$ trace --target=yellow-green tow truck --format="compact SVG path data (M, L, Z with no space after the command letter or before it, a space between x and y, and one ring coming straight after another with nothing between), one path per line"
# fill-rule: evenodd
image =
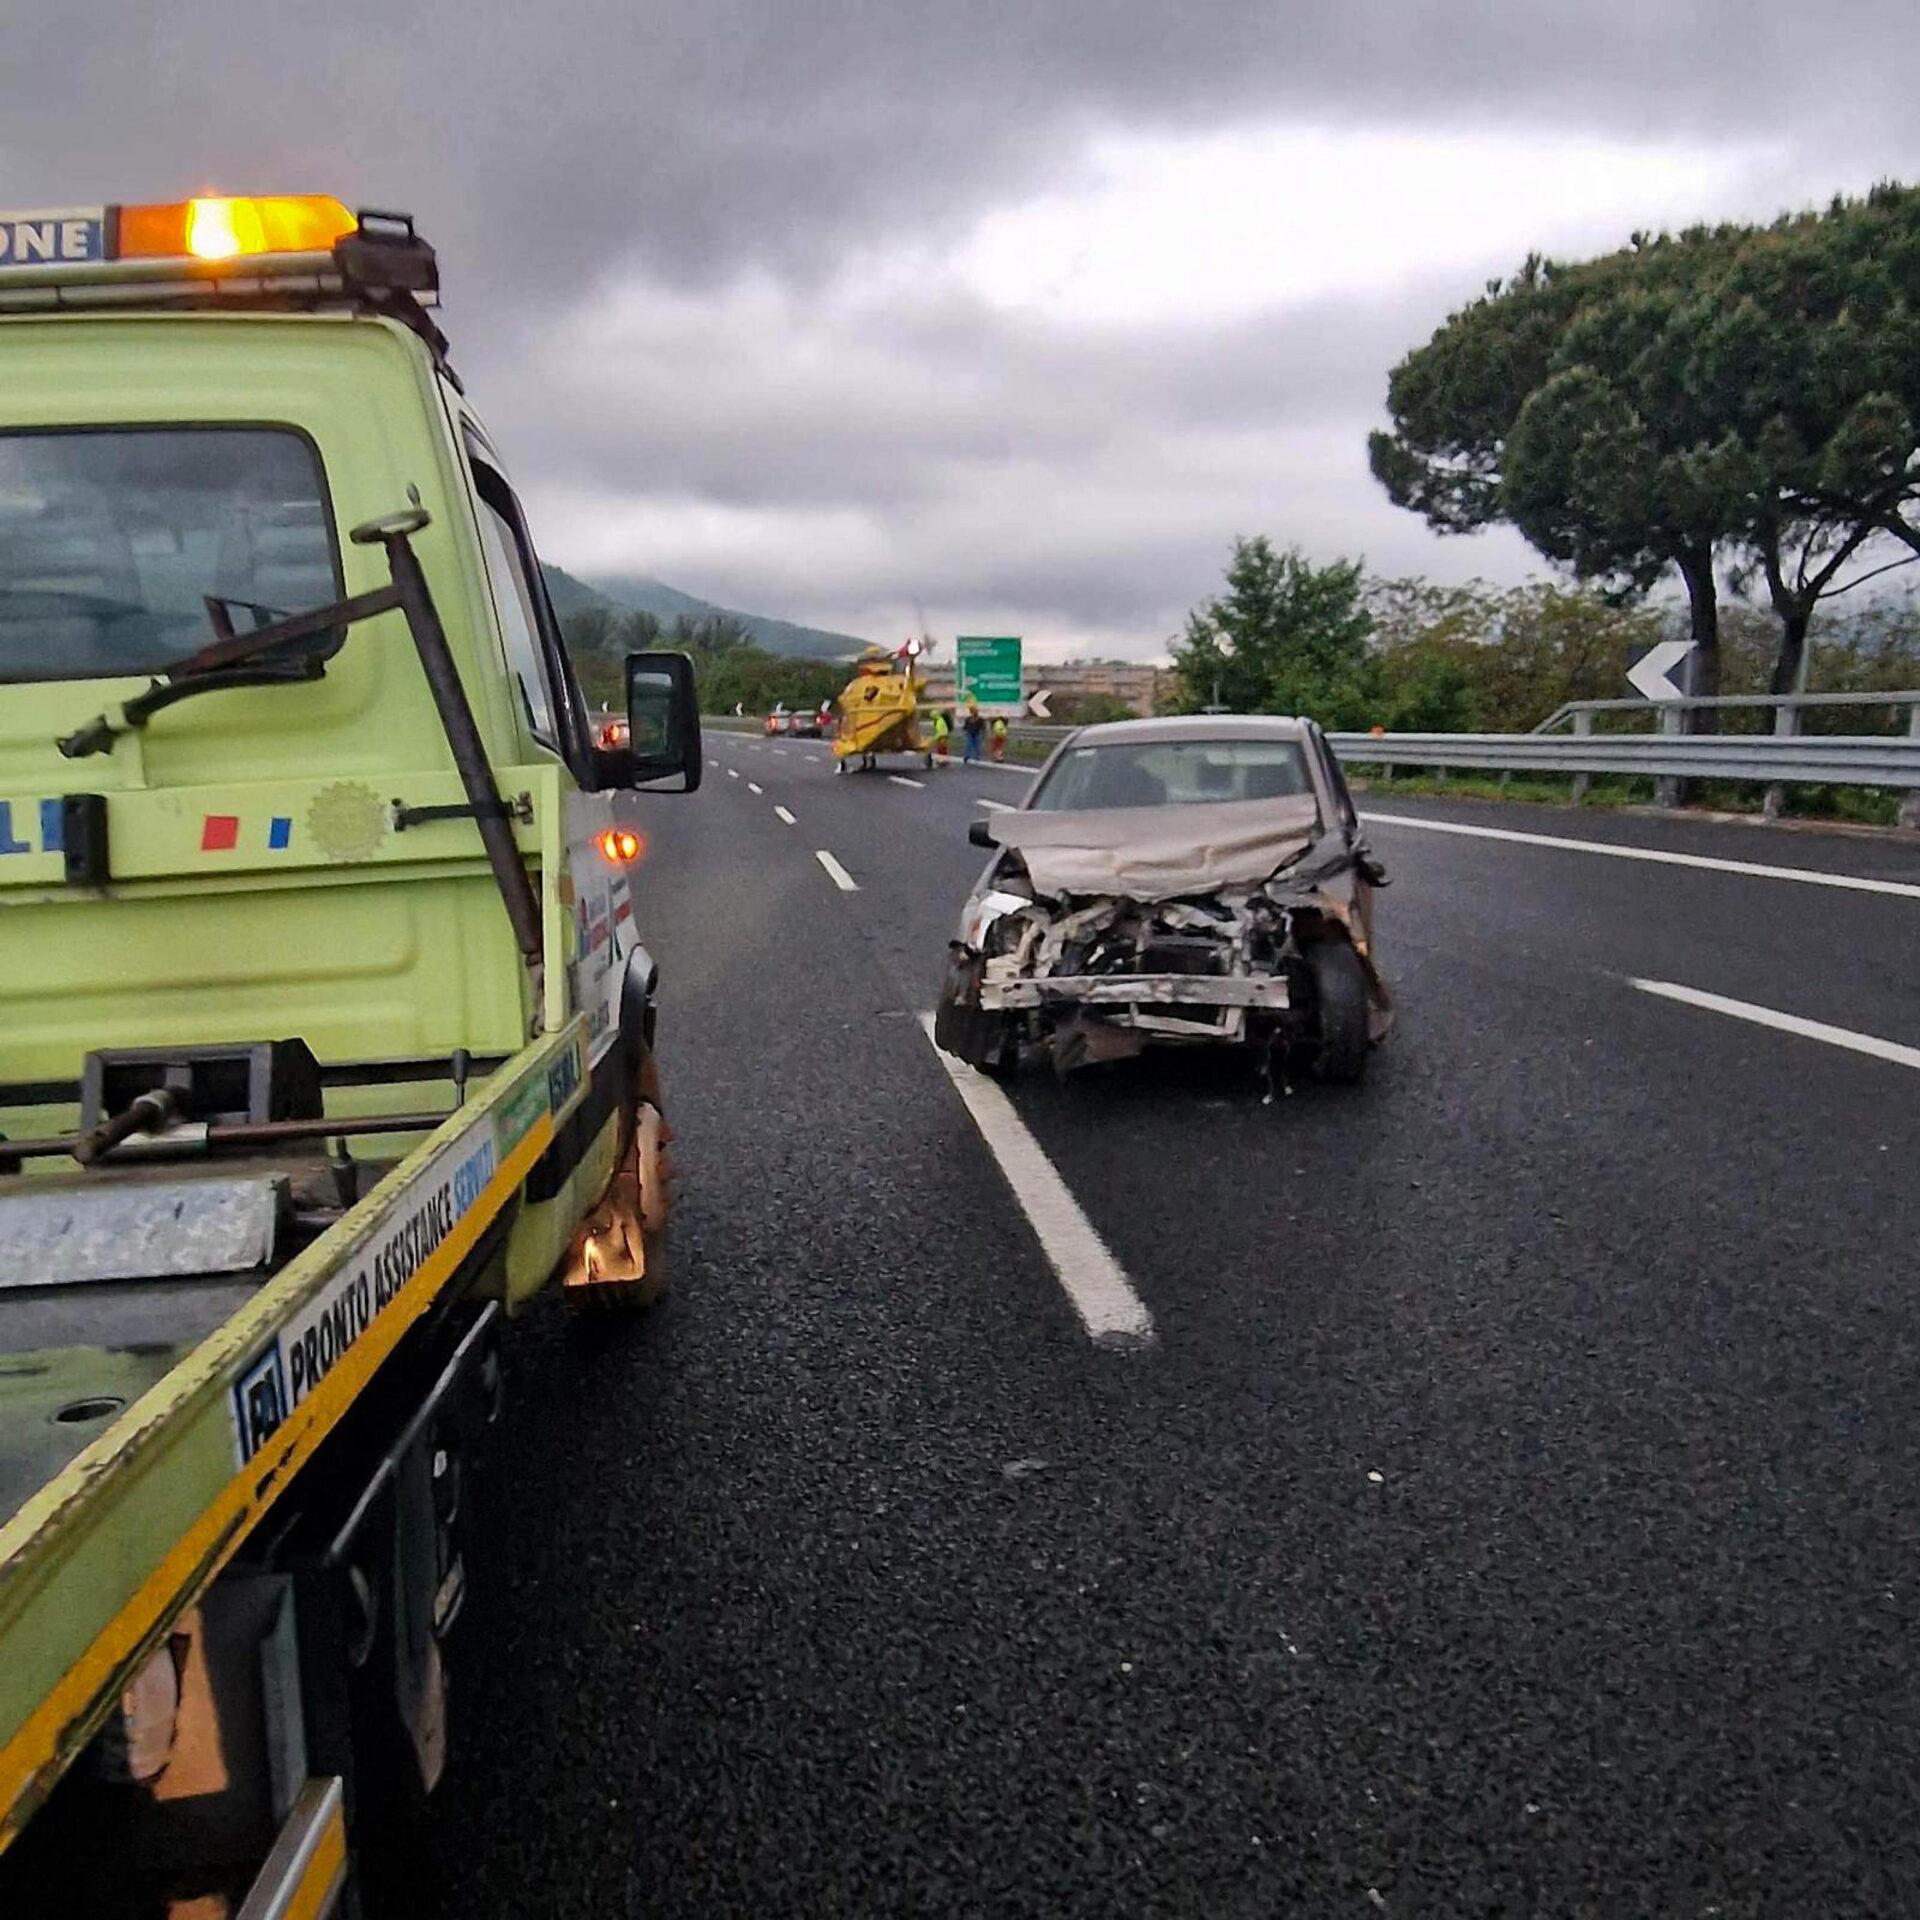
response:
M449 1636L470 1576L463 1478L501 1389L499 1341L516 1308L553 1280L589 1301L647 1301L663 1283L668 1174L653 1038L656 973L635 932L628 869L644 839L612 806L620 789L699 782L692 672L682 655L630 656L626 731L594 727L561 643L518 501L435 325L437 262L409 220L302 197L94 207L0 217L0 1914L307 1916L358 1910L355 1838L438 1778L448 1738Z

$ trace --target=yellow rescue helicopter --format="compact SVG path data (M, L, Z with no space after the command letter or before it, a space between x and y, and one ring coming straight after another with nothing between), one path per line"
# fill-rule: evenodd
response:
M929 769L934 764L931 743L921 729L919 701L926 684L915 668L924 643L911 639L895 652L872 646L856 663L853 678L835 699L838 723L833 742L837 774L853 768L874 771L881 753L918 754Z

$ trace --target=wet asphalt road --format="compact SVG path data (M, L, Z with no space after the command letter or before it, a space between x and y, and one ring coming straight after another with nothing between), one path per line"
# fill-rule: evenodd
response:
M640 922L665 971L662 1049L684 1177L671 1302L631 1324L536 1313L515 1339L509 1410L478 1495L487 1545L456 1647L453 1764L417 1854L423 1915L1904 1914L1920 1911L1920 1190L1914 1069L1647 996L1628 982L1652 976L1920 1047L1920 902L1376 825L1393 881L1378 922L1401 1023L1360 1091L1305 1090L1272 1104L1233 1066L1189 1058L1020 1082L1015 1104L1154 1314L1151 1349L1093 1347L921 1032L955 911L982 858L964 839L977 795L1014 799L1020 781L988 771L833 780L823 749L716 735L702 794L644 799ZM1920 851L1875 841L1373 796L1362 807L1920 882ZM831 849L861 890L838 892L813 850Z

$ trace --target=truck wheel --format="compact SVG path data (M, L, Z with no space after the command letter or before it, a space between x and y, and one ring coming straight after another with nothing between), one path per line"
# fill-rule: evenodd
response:
M1310 1073L1325 1084L1358 1084L1364 1076L1369 1055L1367 979L1361 962L1345 938L1334 937L1315 941L1307 950L1307 968L1312 990L1312 1028L1307 1057Z
M636 1124L636 1157L647 1301L657 1300L668 1285L668 1232L671 1209L671 1159L668 1149L673 1135L659 1106L649 1099L639 1107Z
M669 1148L674 1134L663 1113L658 1066L651 1049L643 1049L632 1079L632 1120L608 1189L581 1227L566 1265L565 1297L579 1306L645 1308L657 1302L666 1290L672 1170Z

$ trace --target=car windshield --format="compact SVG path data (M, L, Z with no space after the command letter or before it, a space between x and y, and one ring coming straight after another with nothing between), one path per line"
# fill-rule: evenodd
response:
M1041 811L1145 807L1265 799L1312 793L1305 757L1299 742L1280 739L1163 739L1074 747L1063 754L1036 791L1030 806Z
M222 599L238 631L336 600L339 576L318 458L305 438L286 429L175 427L0 433L0 681L80 679L152 672L194 651L210 637L205 599Z

